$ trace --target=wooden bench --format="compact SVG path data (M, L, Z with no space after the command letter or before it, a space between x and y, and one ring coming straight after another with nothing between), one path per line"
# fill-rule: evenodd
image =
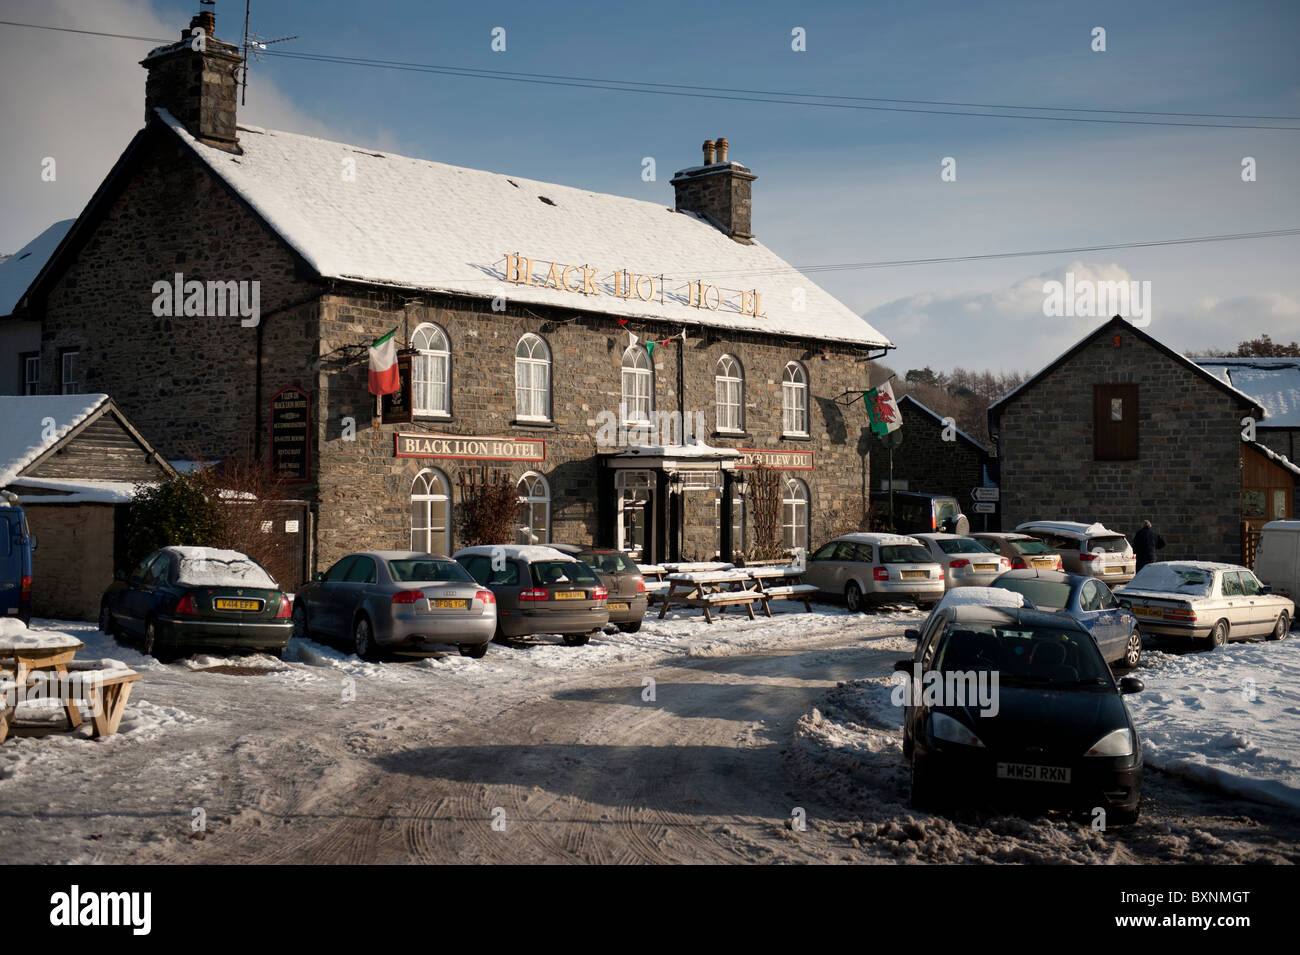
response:
M707 622L712 623L711 608L723 609L728 606L744 605L750 619L756 619L753 607L753 603L764 602L764 596L759 590L744 590L715 592L701 595L693 599L702 609Z
M771 616L770 607L767 601L773 599L795 599L803 603L807 612L811 612L811 600L813 595L819 592L820 588L814 585L806 584L793 584L764 588L763 593L766 598L763 602L766 615Z
M68 665L69 671L80 675L84 681L89 674L98 676L90 681L89 694L85 701L92 711L92 718L95 736L99 737L111 735L117 732L134 682L140 679L140 674L127 668L104 668L91 661L80 662L74 661Z

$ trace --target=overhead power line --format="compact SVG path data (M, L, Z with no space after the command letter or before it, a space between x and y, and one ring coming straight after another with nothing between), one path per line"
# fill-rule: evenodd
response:
M1230 129L1300 130L1300 126L1268 125L1244 122L1221 123L1117 117L1179 117L1183 119L1229 119L1234 120L1300 122L1300 116L1284 116L1135 110L1101 107L1034 106L1017 104L974 103L716 87L538 73L529 73L328 54L267 50L263 55L293 60L551 86L769 104L898 113L1082 123ZM159 43L174 42L164 39L0 20L0 25ZM1042 113L1077 113L1106 115L1038 115Z

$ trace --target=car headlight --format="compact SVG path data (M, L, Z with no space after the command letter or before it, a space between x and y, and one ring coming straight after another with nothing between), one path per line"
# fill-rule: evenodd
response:
M1120 757L1134 755L1134 745L1133 734L1128 728L1113 730L1101 738L1086 752L1086 756Z
M979 737L958 721L941 713L936 713L931 715L931 733L935 739L981 748L985 748Z

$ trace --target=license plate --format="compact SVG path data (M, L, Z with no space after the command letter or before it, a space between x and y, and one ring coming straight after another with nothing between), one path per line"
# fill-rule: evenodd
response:
M1055 567L1055 561L1050 559L1039 559L1032 562L1035 567Z
M1103 571L1104 574L1118 574L1123 572L1123 567L1105 567Z
M215 598L213 602L214 608L218 610L255 611L261 609L261 601L249 599Z
M900 577L904 579L921 578L928 577L928 572L924 571L910 570L900 571Z
M996 565L990 564L983 564L979 565L974 565L974 570L981 572L988 572L997 570Z
M1035 764L997 763L997 778L1038 782L1071 783L1071 770L1067 767L1046 766Z
M577 591L571 591L567 592L558 592L554 593L554 599L581 599L586 597L585 592Z
M1136 607L1131 610L1136 615L1142 617L1163 617L1163 611L1157 608Z
M431 599L429 602L431 609L467 609L469 604L468 599L449 599L442 598L438 599Z
M625 611L629 610L629 604L618 602L612 602L607 605L610 610Z

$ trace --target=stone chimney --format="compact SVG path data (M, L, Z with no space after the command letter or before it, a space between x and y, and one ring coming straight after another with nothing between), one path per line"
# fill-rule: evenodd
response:
M751 218L751 183L757 178L747 167L728 160L729 142L724 138L706 141L703 145L703 165L678 171L671 181L675 191L676 210L699 214L736 241L746 244L752 243Z
M181 32L181 41L152 50L141 63L148 71L146 86L146 124L158 121L154 111L158 106L166 109L197 139L207 144L236 153L240 152L237 139L236 116L239 87L237 80L242 59L238 47L214 38L215 16L209 9L193 16L188 28Z

